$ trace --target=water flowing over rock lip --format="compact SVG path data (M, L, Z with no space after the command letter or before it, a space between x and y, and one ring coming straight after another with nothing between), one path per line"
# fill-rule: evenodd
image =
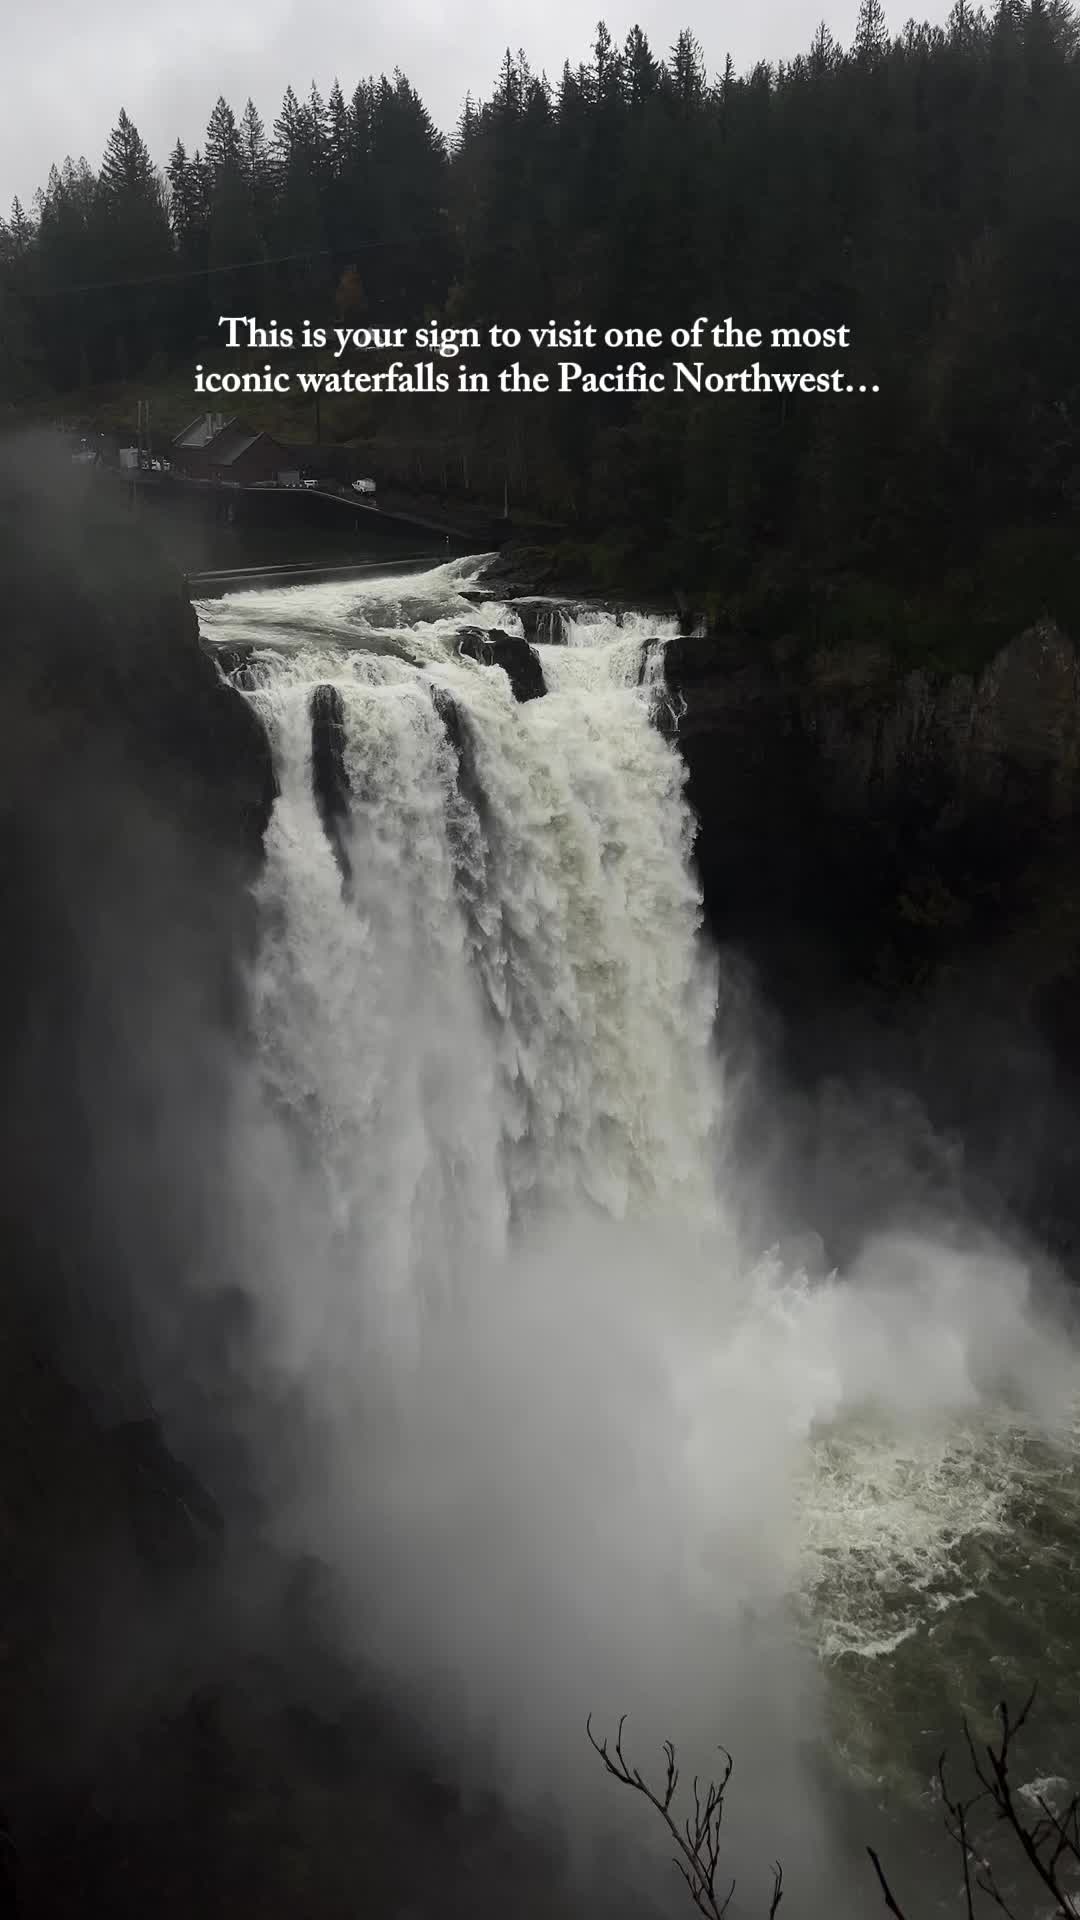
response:
M542 697L547 691L540 658L533 646L520 636L510 635L497 628L489 629L462 628L456 637L457 654L475 659L484 664L500 668L506 672L516 699L520 702Z

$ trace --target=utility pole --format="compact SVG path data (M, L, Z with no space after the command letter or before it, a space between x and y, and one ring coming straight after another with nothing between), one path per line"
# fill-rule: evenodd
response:
M151 412L149 400L140 399L137 403L137 468L140 472L151 467L151 447L150 426Z
M129 505L134 510L138 504L138 474L142 466L143 416L143 402L141 398L137 403L137 439L136 450L137 458L135 471L131 473L129 480Z

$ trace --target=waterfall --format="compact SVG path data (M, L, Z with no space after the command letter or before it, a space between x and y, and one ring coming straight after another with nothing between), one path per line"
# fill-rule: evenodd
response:
M699 1216L710 1210L716 1095L709 1044L716 985L697 940L701 901L689 867L691 831L679 758L650 722L662 676L663 623L597 618L572 622L559 644L539 646L548 695L518 705L505 672L458 655L453 637L462 624L521 633L511 608L460 599L471 575L457 562L407 580L232 596L203 609L210 638L247 647L243 678L272 738L279 791L267 840L260 904L265 928L256 983L256 1014L266 1075L277 1100L318 1145L331 1209L358 1246L368 1278L397 1296L446 1287L473 1252L499 1247L514 1220L585 1204L618 1219L673 1208ZM340 795L331 831L313 763L313 714L338 737Z
M237 1188L274 1142L255 1271L256 1329L245 1361L276 1541L330 1565L339 1585L342 1641L461 1748L485 1745L500 1784L574 1799L590 1774L583 1715L633 1712L639 1740L674 1736L706 1766L720 1737L736 1750L752 1804L809 1812L817 1786L802 1761L805 1727L823 1728L825 1674L850 1755L917 1771L936 1710L917 1690L878 1715L879 1668L924 1642L927 1688L940 1706L953 1664L962 1689L997 1628L982 1603L988 1554L1015 1585L1041 1473L1080 1501L1080 1371L1074 1349L1033 1311L1028 1266L963 1220L868 1229L845 1275L802 1273L740 1226L740 1188L759 1177L739 1161L716 1041L720 968L704 947L684 783L664 681L664 650L676 623L585 608L527 612L480 598L476 560L409 577L230 595L199 608L203 632L268 729L279 783L258 888L260 935L252 988L258 1088L237 1148ZM514 645L535 647L546 691L518 701L503 665ZM878 1751L904 1709L903 1754ZM753 1212L781 1215L764 1175ZM461 653L463 628L503 637Z

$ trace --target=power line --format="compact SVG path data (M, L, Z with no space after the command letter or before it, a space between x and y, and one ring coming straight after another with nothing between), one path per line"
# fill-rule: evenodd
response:
M219 275L316 259L340 253L369 252L400 244L398 238L379 241L365 241L229 263L213 267L203 267L131 279L78 283L57 287L34 288L28 290L31 298L50 298L71 294L128 289L207 278ZM412 240L441 237L443 230L433 229L428 233L411 232L408 237Z

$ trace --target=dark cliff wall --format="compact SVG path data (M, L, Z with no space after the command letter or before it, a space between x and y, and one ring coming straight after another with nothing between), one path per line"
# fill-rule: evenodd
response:
M823 935L856 976L897 985L959 963L967 948L992 946L994 972L1016 989L1034 990L1072 960L1077 928L1064 924L1049 879L1064 880L1080 838L1080 665L1072 642L1048 624L1035 625L1004 648L979 677L891 673L888 661L869 652L793 660L731 640L692 637L670 643L665 662L676 716L674 730L689 771L689 796L702 823L697 852L717 928L760 925Z
M41 1783L74 1768L125 1667L137 1671L161 1559L198 1560L198 1496L169 1482L173 1470L145 1424L152 1412L141 1377L135 1307L160 1298L204 1249L215 1211L214 1152L228 1103L224 1061L242 1020L244 947L251 931L251 885L273 784L268 749L256 720L201 650L194 613L177 577L156 559L133 518L31 438L0 449L0 1089L0 1535L4 1573L0 1589L0 1802L17 1816Z
M1077 1153L1080 1088L1080 664L1073 641L1045 622L1018 634L978 676L899 672L872 649L811 656L730 636L683 638L670 644L665 658L677 739L688 769L688 794L699 820L697 852L710 924L719 939L749 952L765 997L781 1014L785 1065L803 1078L867 1070L913 1087L942 1124L956 1127L998 1193L1064 1249L1078 1242Z

